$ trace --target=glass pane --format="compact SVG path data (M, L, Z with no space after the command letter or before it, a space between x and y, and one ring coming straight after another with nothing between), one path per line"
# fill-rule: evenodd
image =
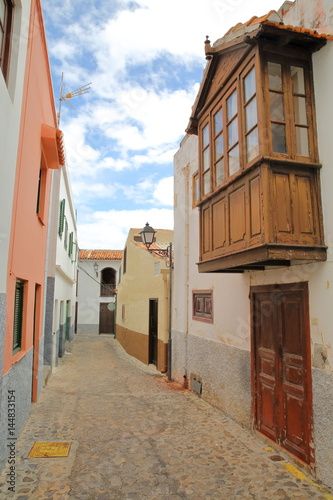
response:
M228 127L228 148L232 147L237 141L238 143L238 120L239 119L235 118Z
M210 168L210 148L207 148L203 153L203 172L204 172Z
M214 116L214 135L217 135L222 129L222 109L220 109Z
M256 98L253 98L251 102L245 107L246 121L246 132L247 132L256 125L257 121L257 113L256 102Z
M258 156L259 152L258 130L256 127L246 138L247 159L247 162L249 162L257 156Z
M285 125L283 124L272 123L271 125L272 135L272 148L274 152L281 153L286 153L286 144L285 129Z
M282 69L280 64L272 62L268 62L268 67L269 87L270 89L281 90L282 90Z
M220 134L215 140L215 160L219 159L223 154L224 153L223 146L223 134Z
M224 158L223 158L215 164L215 173L216 185L217 185L221 184L224 180Z
M301 67L291 66L291 70L292 88L293 93L296 93L305 94L304 73L304 69Z
M209 143L209 126L208 124L203 128L202 132L203 148L205 148Z
M270 92L270 105L271 119L274 120L280 121L284 121L284 113L283 98L283 94L276 93L272 92Z
M210 171L207 171L203 176L203 189L204 193L203 194L205 195L209 193L210 193L211 188L210 183Z
M298 155L305 156L309 156L308 135L308 129L303 127L297 127L295 128L296 136L296 151Z
M0 59L1 57L1 53L3 38L3 33L1 29L1 26L0 28Z
M306 103L306 99L307 98L303 97L294 96L293 100L294 102L294 115L295 123L306 125L307 124Z
M229 163L229 176L231 176L236 172L238 171L240 167L239 162L239 147L237 146L231 150L228 155Z
M253 68L244 79L244 88L245 102L246 102L256 93L255 78L255 72L254 68Z
M0 24L4 27L5 12L5 8L6 9L4 0L0 0Z
M235 90L227 100L227 118L229 122L237 113L237 95Z

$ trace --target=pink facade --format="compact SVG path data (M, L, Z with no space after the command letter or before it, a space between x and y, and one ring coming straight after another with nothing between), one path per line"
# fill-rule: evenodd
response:
M50 191L53 168L59 168L56 123L56 115L40 0L33 0L31 4L29 39L26 66L18 153L17 158L15 188L13 202L10 244L8 260L7 291L7 318L3 374L9 372L14 364L18 362L34 347L35 354L32 369L32 399L37 400L37 386L39 342L42 335L42 327L48 222ZM13 333L16 286L18 282L23 284L24 291L20 345L16 353L13 347Z

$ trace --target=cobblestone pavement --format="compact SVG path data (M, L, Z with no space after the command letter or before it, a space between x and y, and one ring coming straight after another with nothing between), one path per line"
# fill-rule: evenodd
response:
M303 471L297 469L288 456L269 448L263 440L244 429L194 394L173 383L168 383L165 377L126 354L116 340L107 336L76 336L71 348L72 353L67 354L44 390L38 403L34 405L30 418L16 445L15 493L8 491L8 468L0 477L0 498L23 500L115 500L126 499L130 500L227 499L333 499L332 494ZM68 441L72 442L69 456L65 458L27 458L34 443L42 441Z

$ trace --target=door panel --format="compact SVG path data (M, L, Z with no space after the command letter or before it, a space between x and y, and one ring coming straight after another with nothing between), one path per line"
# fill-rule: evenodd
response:
M276 383L275 379L276 367L276 348L275 344L276 336L276 313L272 303L267 299L266 295L262 295L258 301L257 300L255 319L257 327L257 342L258 390L257 421L258 427L261 431L272 439L276 441L276 407L275 403L276 397Z
M305 462L309 463L313 461L310 448L312 425L312 403L310 349L310 340L308 316L308 291L306 282L297 284L253 287L251 293L254 368L253 387L255 425L258 430L279 444Z
M108 305L110 304L104 303L100 303L99 329L99 334L114 334L114 310L109 310Z
M150 299L149 302L149 364L153 364L157 367L158 345L158 299Z

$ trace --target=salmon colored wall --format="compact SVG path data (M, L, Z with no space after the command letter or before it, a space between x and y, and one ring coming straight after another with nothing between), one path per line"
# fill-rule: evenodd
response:
M40 292L42 299L37 315L36 322L39 326L39 338L42 334L42 324L47 234L47 227L39 218L36 213L36 207L39 173L42 152L41 141L41 131L43 122L56 128L56 116L47 50L41 9L40 0L32 0L28 49L25 74L24 92L20 131L19 148L16 169L16 174L8 268L7 291L7 321L5 347L4 374L10 369L13 363L17 362L33 346L34 303L36 282L41 286ZM17 277L28 282L25 292L25 322L23 326L23 339L22 348L13 358L12 354L13 318L15 285ZM48 220L48 212L52 171L46 168L45 203L44 222Z

